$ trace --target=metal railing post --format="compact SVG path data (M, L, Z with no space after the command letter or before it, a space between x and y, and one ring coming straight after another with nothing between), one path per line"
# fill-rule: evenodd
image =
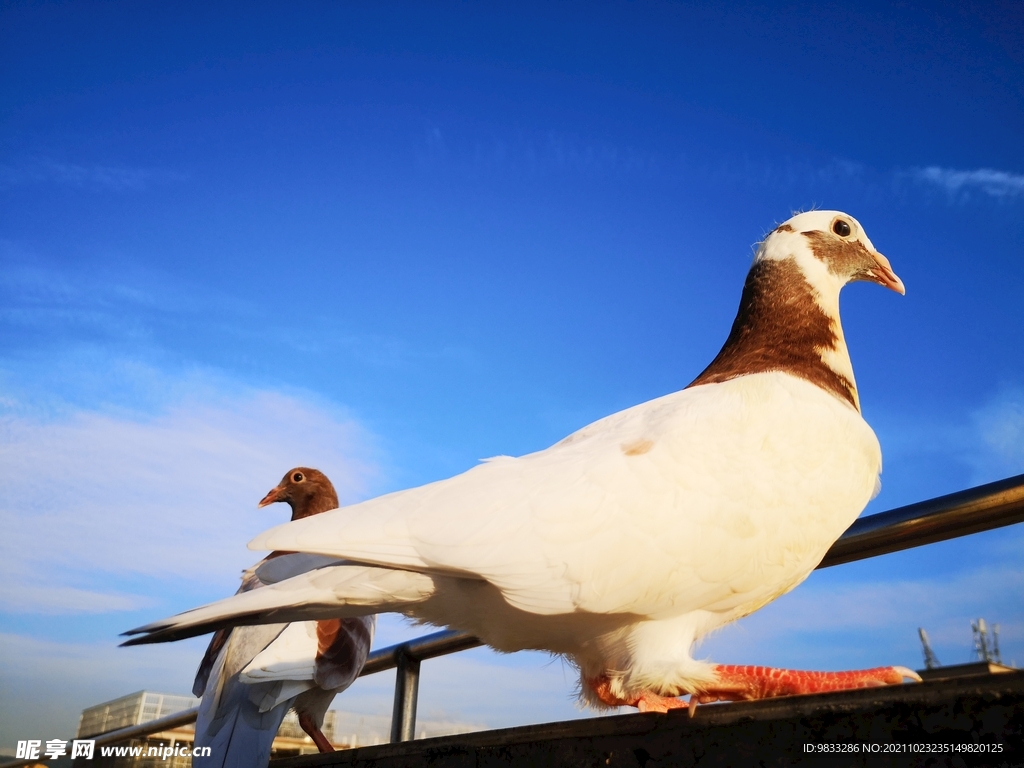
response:
M396 667L396 678L390 741L394 743L413 740L415 736L415 726L420 668L420 660L412 656L408 647L404 645L395 651Z

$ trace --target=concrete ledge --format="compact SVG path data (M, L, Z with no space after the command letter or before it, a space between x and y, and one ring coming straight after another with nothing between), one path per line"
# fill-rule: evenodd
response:
M295 768L317 766L377 768L528 766L593 766L659 768L663 766L928 766L1024 766L1024 670L1007 673L939 680L924 683L750 702L700 706L692 719L684 709L667 714L634 714L522 727L361 748L329 754L289 758L271 762L272 768Z

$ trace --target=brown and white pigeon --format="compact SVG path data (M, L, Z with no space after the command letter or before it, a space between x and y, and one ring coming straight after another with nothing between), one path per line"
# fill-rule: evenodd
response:
M201 663L193 687L194 695L202 697L196 728L195 747L211 747L210 756L194 758L196 768L266 766L269 761L272 744L287 710L294 707L303 730L313 739L320 752L334 751L321 729L326 711L337 694L350 686L360 673L370 650L375 624L374 615L349 618L224 628L216 632ZM259 503L260 508L279 501L290 505L294 522L338 507L338 497L329 479L317 470L299 466L291 470ZM274 553L244 573L238 595L265 587L256 570L275 559L279 553Z
M469 632L500 651L539 649L562 655L580 668L582 697L596 705L633 705L644 711L687 706L678 696L692 693L691 702L743 699L894 683L917 676L902 666L846 672L807 672L715 664L693 658L693 648L701 636L755 611L801 583L877 492L881 467L880 445L863 417L839 314L839 290L850 281L871 281L903 294L903 284L854 218L834 210L798 214L769 233L759 246L744 287L736 320L720 353L687 388L598 420L547 449L517 458L494 458L456 477L388 495L270 530L249 544L253 549L277 549L325 556L296 562L293 578L134 630L135 642L170 641L234 624L398 612L422 621ZM286 555L277 577L289 575Z

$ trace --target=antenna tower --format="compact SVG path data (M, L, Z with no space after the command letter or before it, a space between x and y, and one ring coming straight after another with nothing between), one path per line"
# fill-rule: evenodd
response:
M919 628L918 633L923 647L924 659L926 669L933 669L942 665L940 663L931 647L927 632L923 628Z
M978 660L1001 664L1001 659L998 644L998 624L992 626L991 635L988 626L983 618L979 618L976 622L971 622L974 645L974 651Z

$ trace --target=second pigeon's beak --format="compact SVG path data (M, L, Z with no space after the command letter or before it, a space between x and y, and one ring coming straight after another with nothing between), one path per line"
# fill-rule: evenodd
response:
M905 288L903 282L895 273L892 269L889 260L882 254L875 251L871 253L877 265L867 270L867 275L869 279L894 291L905 296Z
M258 507L262 508L276 502L283 500L283 489L279 486L274 488L259 502Z

